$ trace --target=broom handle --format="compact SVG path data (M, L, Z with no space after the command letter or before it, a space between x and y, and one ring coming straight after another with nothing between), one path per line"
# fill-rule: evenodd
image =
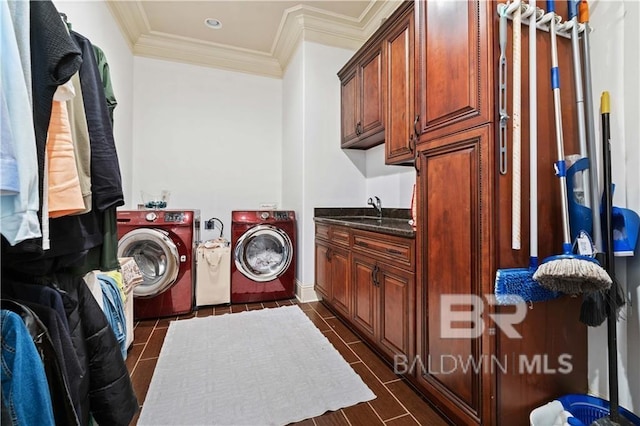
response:
M588 156L587 145L584 104L583 83L581 68L581 57L580 53L578 20L577 16L578 12L578 4L579 0L568 0L568 6L569 18L573 23L572 27L571 38L573 62L577 118L580 155L583 158ZM582 172L582 184L584 201L584 205L588 207L591 205L590 199L588 175L589 177L590 170L586 170Z
M538 214L537 197L538 191L537 186L537 73L536 52L537 32L536 19L537 15L536 0L529 0L529 7L533 9L533 13L530 15L529 26L529 100L530 126L529 130L530 166L530 268L536 269L538 265Z
M579 5L579 22L585 24L583 34L583 40L584 76L585 98L587 148L589 160L589 173L593 228L593 234L594 244L597 252L602 254L604 252L603 247L600 208L601 198L600 181L598 171L598 153L596 142L595 124L593 98L591 71L590 63L589 26L589 8L587 0L582 0Z
M521 6L519 3L513 13L513 119L512 124L513 128L512 155L513 168L512 183L512 249L517 250L521 250Z
M563 236L563 253L567 254L571 253L571 248L568 211L568 198L566 184L566 164L564 158L563 136L561 106L560 85L559 76L556 30L555 0L547 0L547 10L554 14L550 22L551 58L551 85L553 92L555 123L555 128L558 160L555 165L556 171L560 184Z
M609 93L605 91L601 97L602 142L603 154L604 178L605 209L604 222L606 233L606 268L608 273L612 278L612 284L605 298L608 304L607 308L608 354L609 383L610 415L611 420L615 422L619 421L618 404L619 404L618 385L617 350L617 311L614 305L617 292L617 282L615 278L615 263L612 230L612 194L610 128L610 104Z

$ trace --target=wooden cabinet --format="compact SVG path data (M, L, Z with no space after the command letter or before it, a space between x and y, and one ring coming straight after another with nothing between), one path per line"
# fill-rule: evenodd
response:
M416 97L420 142L488 122L493 116L494 107L493 103L491 71L491 17L496 14L495 9L496 3L482 0L456 1L444 0L416 0L416 53L417 57L416 78Z
M498 124L492 93L497 83L497 51L491 54L492 61L487 65L484 58L496 42L498 23L494 2L448 2L430 0L417 2L420 37L422 46L419 82L422 88L421 133L416 156L418 221L416 234L417 256L416 279L416 355L427 367L416 371L411 379L425 396L444 412L457 425L528 425L531 410L567 393L587 392L586 328L579 320L580 302L568 297L532 304L526 308L526 317L515 326L522 338L508 337L491 316L514 313L515 308L494 306L491 302L497 268L527 267L529 260L529 211L525 200L522 210L522 250L511 250L511 215L512 173L500 174L497 165L496 128ZM538 78L538 188L539 248L540 260L555 253L561 248L560 197L557 179L551 169L556 154L554 145L544 141L555 141L552 93L548 79ZM563 86L562 103L565 153L577 152L576 123L569 40L559 38L558 45ZM451 317L444 301L449 295L466 295L481 311L473 319L484 328L479 336L463 338L447 335ZM522 200L529 199L528 103L522 102ZM539 31L538 36L538 76L549 75L548 33ZM555 370L561 357L571 360L569 370L561 373ZM528 81L522 80L522 94L527 93ZM461 53L469 59L458 61L453 57ZM529 38L525 32L522 42L526 47Z
M335 264L321 271L316 270L316 287L330 307L357 330L359 334L392 364L395 356L401 355L408 358L414 353L415 343L415 247L413 239L330 225L325 235L349 234L351 243L348 250L341 246L331 248L331 263ZM328 270L332 271L333 294L328 298L321 290L324 276L329 274ZM325 247L326 243L318 229L321 225L316 225L316 247ZM318 256L325 256L325 251L316 249L316 264L327 264L326 259L318 259ZM341 276L344 270L349 271L350 276ZM349 262L349 267L345 266L344 262Z
M331 227L323 225L316 225L315 260L316 269L315 276L315 290L319 293L346 317L351 316L351 305L352 291L350 283L349 244L349 234L347 229Z
M353 241L352 268L354 291L353 322L374 344L391 364L397 355L409 357L414 353L414 316L415 306L414 241L409 239L387 236L364 231L353 230Z
M449 316L442 310L444 297L451 295L478 296L482 301L485 294L491 292L490 219L492 213L490 180L491 172L484 160L489 154L490 126L485 126L439 140L437 145L420 154L419 162L420 172L418 185L423 196L418 215L421 219L419 241L422 265L418 273L421 285L417 288L417 316L419 320L417 333L417 355L421 361L428 360L434 368L424 368L415 372L418 383L435 402L445 408L456 424L490 424L492 393L491 377L480 370L457 368L459 362L490 360L494 338L488 332L477 338L453 338L440 330Z
M366 44L352 60L348 62L338 74L341 82L341 147L366 149L384 142L384 88L382 76L382 65L383 61L382 48L379 38Z
M394 23L385 34L383 41L383 48L385 60L384 77L386 88L385 102L387 111L385 125L385 164L406 164L413 163L418 134L417 132L418 114L414 99L415 90L414 77L415 62L414 57L414 10L413 3L409 2L399 8L401 13L397 18L392 18Z

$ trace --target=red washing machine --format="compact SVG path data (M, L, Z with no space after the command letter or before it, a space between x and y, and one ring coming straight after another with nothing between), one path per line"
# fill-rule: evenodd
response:
M143 276L143 282L134 288L134 318L139 319L158 318L193 312L195 290L195 257L196 245L200 237L200 210L133 210L133 211L117 211L118 240L118 257L130 257L134 258Z
M231 226L232 259L231 266L231 303L244 303L268 301L291 298L295 297L295 242L296 228L295 213L291 211L233 211Z

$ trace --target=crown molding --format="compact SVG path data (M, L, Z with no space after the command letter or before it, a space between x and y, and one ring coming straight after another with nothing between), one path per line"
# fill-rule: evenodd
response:
M124 36L132 51L137 41L141 35L149 33L151 29L142 5L140 1L123 1L107 0L106 4Z
M293 54L302 40L315 42L356 51L378 29L381 24L402 2L401 0L377 0L372 2L357 19L304 5L300 5L287 9L284 13L270 53L232 47L154 31L150 27L140 0L129 1L107 0L107 5L119 26L134 55L243 72L277 78L281 78Z
M134 55L159 59L177 61L185 63L253 74L278 78L282 78L283 70L278 61L270 55L260 52L235 48L231 49L223 46L191 39L183 38L157 32L152 32L148 34L144 34L139 37L133 49Z

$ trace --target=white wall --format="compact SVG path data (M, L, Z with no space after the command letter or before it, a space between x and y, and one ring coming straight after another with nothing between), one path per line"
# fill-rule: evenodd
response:
M140 202L140 193L160 194L161 190L169 190L171 194L168 208L199 208L204 221L212 216L221 219L229 231L231 210L257 210L261 202L276 202L281 208L282 194L282 80L160 60L136 57L134 63L134 113L133 178L132 192L127 195L134 206ZM204 240L218 235L208 230L202 234Z
M303 162L304 186L304 204L300 226L302 239L298 247L303 260L302 273L298 276L303 285L312 285L314 281L314 231L313 212L315 207L349 206L360 205L365 194L364 152L355 152L351 157L344 151L340 149L340 83L336 73L353 55L353 51L326 46L311 42L303 42L301 48L303 53L304 85L304 158Z
M614 205L640 211L640 191L638 187L640 180L640 150L638 146L638 133L640 129L640 86L638 80L640 69L638 50L640 43L640 34L637 23L640 19L640 5L635 1L600 1L591 2L591 24L593 31L590 38L592 59L594 114L597 119L596 131L600 135L600 96L603 90L609 91L611 96L611 125L612 179L615 184ZM619 398L620 404L633 411L640 410L640 312L638 308L640 292L640 255L636 246L636 257L627 259L618 258L616 262L616 276L630 301L622 311L617 327L618 346ZM606 323L599 328L589 328L589 391L604 398L609 398L608 383L607 332Z
M351 207L366 206L367 197L376 195L383 199L383 207L394 207L409 208L415 175L413 168L384 166L384 147L380 146L367 151L357 150L341 150L340 145L340 83L336 73L351 57L355 52L310 42L301 42L287 68L283 80L283 199L289 207L296 209L298 221L298 262L297 279L302 286L311 287L314 282L314 228L313 215L315 207Z
M58 0L54 3L59 12L66 14L73 30L81 34L103 50L108 60L113 88L118 104L114 112L114 137L119 160L122 177L122 182L126 201L131 191L132 179L131 173L133 166L132 162L133 132L133 99L132 95L133 81L133 55L105 3L94 1L72 1Z
M404 208L409 209L411 204L412 192L413 186L416 181L416 177L415 168L411 166L390 166L384 164L385 156L385 145L380 145L366 151L366 174L367 178L366 191L367 197L378 196L382 201L383 208L391 207L396 208Z

